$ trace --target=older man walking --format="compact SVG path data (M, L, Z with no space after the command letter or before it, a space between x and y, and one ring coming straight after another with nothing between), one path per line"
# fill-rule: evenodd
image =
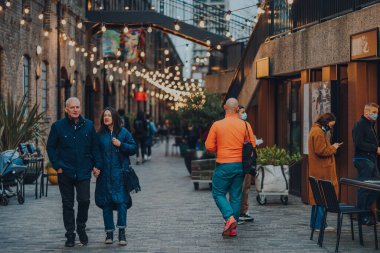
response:
M65 244L66 248L75 246L75 223L77 232L81 243L85 246L88 242L88 238L85 229L88 216L88 212L90 201L90 186L91 172L98 174L101 163L98 149L96 132L93 123L80 115L81 111L81 107L79 99L75 97L72 97L67 100L65 109L66 117L52 124L47 143L47 152L53 167L58 172L58 182L62 200L64 225L66 230L66 235L67 240ZM75 222L74 203L74 189L76 189L78 208L77 217Z
M225 118L214 123L211 128L206 141L206 149L210 152L217 153L216 164L216 169L213 175L212 184L212 195L225 221L226 221L223 232L223 236L237 236L236 228L241 206L242 186L244 175L242 164L242 148L245 140L249 140L255 148L256 146L252 129L248 122L242 121L238 113L238 101L234 98L229 98L224 106L225 114ZM229 192L229 201L226 196Z

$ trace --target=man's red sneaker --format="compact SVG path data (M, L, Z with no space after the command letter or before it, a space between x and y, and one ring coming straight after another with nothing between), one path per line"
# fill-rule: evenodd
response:
M237 232L236 229L231 229L230 234L229 236L232 237L237 236Z
M237 221L236 220L232 215L227 221L224 228L223 235L224 236L230 236L231 232L231 230L232 230L236 229L237 225Z

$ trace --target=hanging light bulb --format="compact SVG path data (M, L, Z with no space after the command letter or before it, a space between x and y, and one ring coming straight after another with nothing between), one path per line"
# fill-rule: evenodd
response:
M92 50L94 53L97 52L97 47L95 45L92 49Z
M126 80L122 80L122 84L121 82L122 86L124 86L126 85Z
M121 51L119 49L117 52L117 56L120 57L121 55Z
M174 25L174 29L177 31L179 31L181 28L177 20L176 22L175 20Z
M69 63L70 67L73 67L75 64L75 60L74 59L70 59Z
M103 24L101 28L101 30L103 33L107 31L106 26Z
M127 33L129 30L127 26L125 26L123 30L124 33Z
M231 37L231 41L235 42L236 40L232 35Z
M87 57L88 55L88 53L86 52L84 52L84 57Z
M221 45L218 44L216 47L217 50L221 50L222 46L221 48Z
M10 8L9 7L11 6L11 2L8 0L5 2L6 7Z
M199 27L204 28L205 28L205 22L203 18L204 17L201 17L199 23Z
M288 5L292 5L294 1L292 0L287 0Z
M93 74L95 75L97 72L97 68L95 66L93 69Z
M85 52L85 48L83 46L81 49L82 54L83 53Z
M149 33L151 33L153 31L152 26L148 26L147 31Z
M20 22L21 25L25 25L26 22L25 19L21 19Z
M170 53L168 49L165 49L164 52L165 55L169 55L169 53Z
M145 57L145 52L143 51L141 51L140 55L141 57Z
M42 20L44 18L44 14L42 13L41 13L38 15L38 19Z
M225 14L225 19L226 21L230 21L231 20L231 16L232 12L230 10L226 12L228 13Z
M124 8L125 10L129 10L129 6L125 6Z
M226 36L228 37L232 36L231 35L230 31L227 30L226 32Z
M129 64L127 63L125 63L125 67L128 68Z
M207 57L210 57L211 55L212 54L208 51L206 54Z
M31 13L30 12L30 11L29 7L25 7L24 9L24 13L27 14Z
M170 61L170 59L168 56L166 59L165 57L165 61L168 61L166 62Z
M78 21L77 27L78 29L82 29L83 25L84 24L80 21L79 23Z
M61 23L62 25L66 25L67 23L67 21L63 18L62 17Z
M175 70L178 71L179 69L179 67L177 66L175 66Z
M119 74L122 74L123 72L123 70L120 66L118 69Z

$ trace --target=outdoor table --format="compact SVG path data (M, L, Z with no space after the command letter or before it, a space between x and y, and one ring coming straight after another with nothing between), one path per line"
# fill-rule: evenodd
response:
M359 188L366 189L372 191L379 192L380 194L380 178L344 178L344 177L340 179L339 190L339 200L341 196L341 186L344 185L351 186Z

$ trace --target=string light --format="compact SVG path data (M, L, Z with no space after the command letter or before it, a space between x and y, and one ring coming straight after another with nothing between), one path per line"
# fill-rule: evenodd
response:
M83 25L83 23L82 22L78 22L77 27L78 29L82 29Z
M39 21L40 20L43 20L44 16L43 12L42 14L41 12L38 16Z
M141 57L145 57L145 52L143 51L141 51L140 55Z
M230 10L226 12L228 13L225 14L225 19L226 21L230 21L231 20L231 16L232 12Z
M129 6L125 6L124 8L125 10L129 10Z
M148 26L147 31L149 33L151 33L153 31L152 26Z
M5 3L6 7L10 8L9 7L11 6L11 2L7 0Z
M211 41L209 40L207 40L206 43L209 47L211 45Z
M205 28L205 22L203 18L204 17L201 17L199 23L199 27L201 28Z
M169 53L170 53L168 49L165 49L164 52L165 55L169 55Z
M103 24L101 28L101 30L103 33L107 31L106 26Z
M97 69L98 68L94 67L92 73L93 71L94 76L97 72Z
M49 31L45 30L44 32L44 36L47 37L49 36Z
M25 25L26 22L25 19L21 19L20 22L21 25Z
M124 86L126 85L126 81L124 80L122 80L122 84L121 82L122 86Z
M174 25L174 29L177 31L179 31L181 28L177 20L176 22L175 20Z
M68 22L64 19L62 19L61 22L62 25L66 25L67 23Z
M30 12L30 10L27 6L25 9L24 7L24 12L25 14L29 14Z
M217 50L221 50L222 46L221 48L221 45L218 44L216 47Z
M124 33L128 33L129 30L127 26L125 26L123 30Z

